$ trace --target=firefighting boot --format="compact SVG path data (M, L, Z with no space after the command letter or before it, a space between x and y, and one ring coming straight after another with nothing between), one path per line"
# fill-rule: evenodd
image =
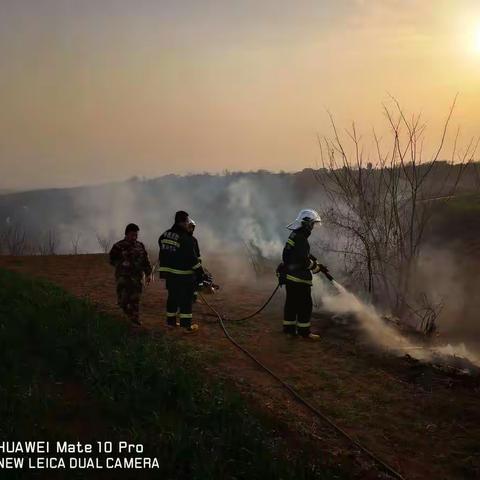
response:
M297 329L295 324L286 324L286 322L284 322L283 328L283 332L284 334L289 336L290 337L296 337L297 335Z
M195 332L198 331L199 327L198 324L192 324L188 327L185 327L184 329L185 333L186 333L190 334Z
M172 328L174 328L179 325L179 323L177 319L177 312L167 312L166 315L166 323L167 327Z
M320 340L320 335L316 334L309 332L311 333L305 334L307 335L302 335L301 338L302 338L309 341L316 341Z

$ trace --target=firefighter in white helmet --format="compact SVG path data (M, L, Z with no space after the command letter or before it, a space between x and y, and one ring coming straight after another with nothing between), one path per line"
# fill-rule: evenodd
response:
M311 317L313 305L311 295L312 273L328 272L327 268L320 264L310 253L308 238L316 224L321 224L321 218L315 210L305 209L299 212L295 221L286 227L292 231L283 250L283 262L279 267L278 272L280 283L286 285L286 300L284 310L283 332L287 334L298 335L309 340L318 340L320 336L311 332Z

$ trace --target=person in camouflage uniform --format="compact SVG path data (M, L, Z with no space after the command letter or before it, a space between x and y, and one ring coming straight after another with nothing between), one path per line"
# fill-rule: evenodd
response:
M138 236L139 228L136 224L128 224L125 230L125 238L114 244L109 254L110 264L115 267L115 273L118 304L130 320L137 325L141 325L139 317L139 305L143 284L142 282L144 274L148 285L152 269L145 246L137 240Z

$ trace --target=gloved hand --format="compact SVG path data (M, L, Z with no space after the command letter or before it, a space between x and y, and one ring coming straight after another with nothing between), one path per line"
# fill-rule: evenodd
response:
M281 286L286 284L286 271L285 266L282 261L282 263L279 264L276 270L276 274L279 282L280 287Z
M195 282L198 284L202 283L204 280L206 275L203 269L201 267L194 270L195 274Z
M204 271L202 278L202 283L211 284L213 283L213 278L210 272L206 271Z
M311 272L314 274L316 274L320 272L321 271L320 266L321 265L316 262L314 262L314 264L312 268L311 267Z
M311 270L313 274L315 274L321 272L325 274L328 274L329 271L327 267L315 261L315 264Z
M313 274L314 273L318 273L320 272L324 274L326 278L330 281L332 281L334 280L333 276L329 273L329 271L328 267L318 263L316 263L315 268L311 270Z
M213 277L211 273L206 270L205 270L201 280L198 284L198 287L202 293L215 293L215 291L221 289L218 285L213 282Z

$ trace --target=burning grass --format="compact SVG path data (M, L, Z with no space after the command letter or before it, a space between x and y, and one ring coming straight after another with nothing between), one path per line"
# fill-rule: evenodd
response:
M431 364L452 373L480 376L480 358L466 348L464 344L453 345L449 344L443 345L426 344L417 342L409 338L401 332L392 324L387 323L383 317L379 314L373 306L362 301L355 295L347 290L340 284L333 280L334 293L326 290L320 280L315 276L314 281L313 292L316 303L320 308L337 315L353 315L373 343L377 346L398 355L408 355L417 360Z

